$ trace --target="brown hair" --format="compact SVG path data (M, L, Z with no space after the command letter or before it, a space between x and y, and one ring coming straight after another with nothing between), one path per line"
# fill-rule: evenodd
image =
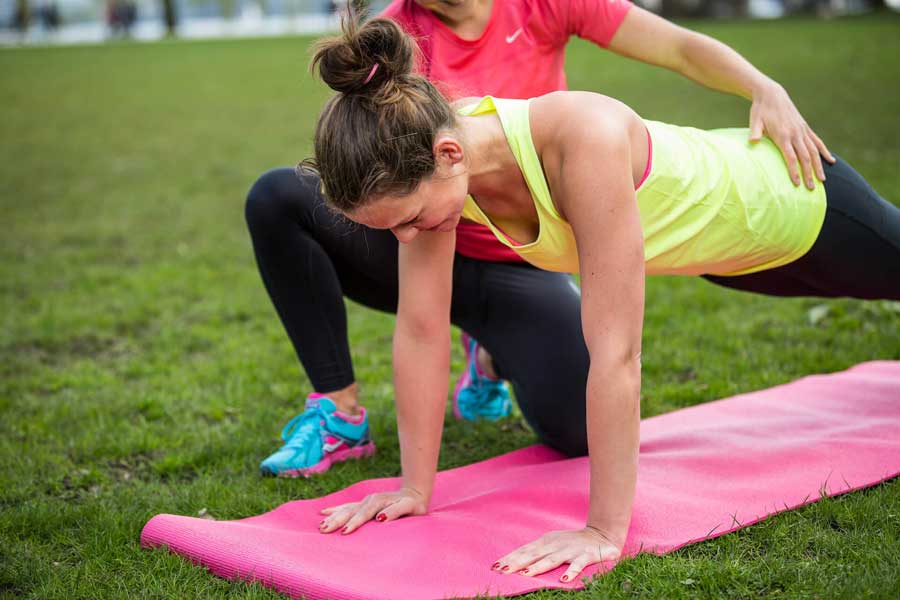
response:
M428 80L414 72L416 44L394 21L384 18L375 18L361 25L351 16L344 21L342 35L325 39L317 43L311 67L327 85L339 93L327 102L319 116L314 139L315 158L302 161L298 168L311 168L319 173L326 201L334 208L343 212L353 211L374 196L385 194L406 194L414 191L422 179L434 173L433 140L440 129L455 126L455 116L447 101Z

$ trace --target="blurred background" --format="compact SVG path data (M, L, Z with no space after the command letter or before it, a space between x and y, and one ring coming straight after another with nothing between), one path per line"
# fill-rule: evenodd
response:
M233 37L253 37L273 35L319 33L336 28L337 17L346 5L346 0L0 0L0 44L49 44L98 42L111 39L153 40L171 36L190 38ZM814 14L824 18L865 13L884 7L900 11L900 0L636 0L637 4L668 17L755 18L771 19L796 14ZM377 13L389 0L374 0L369 4Z

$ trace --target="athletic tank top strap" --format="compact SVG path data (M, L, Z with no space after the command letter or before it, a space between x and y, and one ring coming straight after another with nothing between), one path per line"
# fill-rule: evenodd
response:
M569 224L561 216L554 205L532 137L529 116L530 100L502 99L485 96L478 104L465 107L459 110L459 114L466 116L475 116L494 113L498 115L510 148L521 171L534 201L539 220L539 231L536 239L526 244L516 244L498 228L481 209L470 195L466 198L462 216L470 220L487 226L500 241L527 261L546 270L570 272L578 272L577 251L574 235Z

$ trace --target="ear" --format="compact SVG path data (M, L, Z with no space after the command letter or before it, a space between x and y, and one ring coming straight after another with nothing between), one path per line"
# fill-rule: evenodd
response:
M452 168L458 165L462 165L465 157L465 153L461 143L457 138L448 133L441 133L436 138L434 142L433 149L436 165L445 168Z

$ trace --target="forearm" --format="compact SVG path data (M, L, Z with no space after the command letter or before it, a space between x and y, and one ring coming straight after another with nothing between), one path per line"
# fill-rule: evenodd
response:
M587 390L587 421L591 476L590 481L590 506L587 524L599 530L620 548L624 545L630 521L637 477L640 413L640 358L636 355L623 363L606 365L598 361L590 367Z
M447 391L447 380L449 372L450 338L449 324L438 332L427 335L410 331L399 319L394 337L394 373L399 444L400 444L403 485L413 489L430 499L438 461Z
M676 68L681 74L711 89L739 96L751 101L770 86L779 86L776 82L761 72L732 48L708 36L700 34L694 34L684 41L679 48L679 62Z

